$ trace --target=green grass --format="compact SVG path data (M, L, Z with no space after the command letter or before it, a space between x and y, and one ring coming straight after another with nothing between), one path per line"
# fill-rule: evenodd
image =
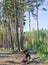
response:
M44 63L48 63L48 52L46 53L42 53L38 52L37 55L38 56L42 57L42 61L40 62Z

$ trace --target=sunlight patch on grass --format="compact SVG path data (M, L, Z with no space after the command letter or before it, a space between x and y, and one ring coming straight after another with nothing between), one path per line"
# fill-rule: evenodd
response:
M0 63L11 62L18 62L20 60L18 59L12 58L9 58L5 59L0 59Z

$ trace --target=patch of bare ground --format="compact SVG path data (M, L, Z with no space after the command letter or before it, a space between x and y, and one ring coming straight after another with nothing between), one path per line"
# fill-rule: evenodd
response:
M21 54L17 54L15 55L14 55L10 57L5 57L0 59L0 65L48 65L48 64L42 63L41 60L42 62L42 58L35 56L37 55L32 55L32 61L27 63L20 63L23 58L23 55Z

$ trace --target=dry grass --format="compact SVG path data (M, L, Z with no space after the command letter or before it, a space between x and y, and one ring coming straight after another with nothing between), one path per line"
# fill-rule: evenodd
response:
M16 62L21 62L22 58L20 55L17 54L16 56L6 57L0 59L0 63L2 63L2 64L0 64L0 65L23 65L23 64L18 64ZM44 63L35 63L35 62L33 62L29 64L26 64L26 65L48 65L48 64L44 64ZM6 64L3 63L6 63ZM34 57L34 56L33 57ZM24 65L25 65L25 64Z
M17 58L2 58L4 59L0 59L0 63L4 63L9 61L12 62L18 62L20 60Z

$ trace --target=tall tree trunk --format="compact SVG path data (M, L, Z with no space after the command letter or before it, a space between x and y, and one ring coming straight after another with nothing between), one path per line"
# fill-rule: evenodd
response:
M31 32L31 27L30 16L30 10L29 12L29 32Z
M16 11L16 0L14 0L14 18L15 24L16 36L16 44L18 44L18 50L20 50L19 40L18 35L18 23L17 18L16 14L17 16Z
M24 11L25 10L21 9L20 21L20 41L22 51L24 47L23 48L24 38L24 31L23 33L24 27L23 23L24 21ZM22 9L22 4L21 7Z
M3 38L5 38L4 42L5 46L5 49L7 49L7 30L5 26L4 27L5 31L4 34L5 32L5 37Z
M9 23L8 26L9 24L9 29L11 41L11 46L14 52L14 44L11 31L11 15L10 17Z
M9 42L11 42L11 46L14 52L14 46L12 37L11 30L10 23L11 21L9 19L8 28L11 41Z
M29 36L30 46L32 50L32 43L31 32L31 27L30 16L30 10L29 13Z
M5 31L5 27L3 25L3 32L4 30L3 35L3 48L5 49L6 42L5 38L6 40Z
M11 28L10 23L11 23L11 19L8 14L9 13L5 13L7 14L7 18L8 28L10 40L10 44L13 51L14 51L14 46L12 36L11 32Z
M2 27L4 32L3 33L3 48L5 48L5 32L4 23L3 21L2 24L3 26ZM3 16L3 20L4 22L4 14Z
M37 49L39 46L39 27L38 16L38 0L36 2L36 9L37 21L37 40L38 44Z

